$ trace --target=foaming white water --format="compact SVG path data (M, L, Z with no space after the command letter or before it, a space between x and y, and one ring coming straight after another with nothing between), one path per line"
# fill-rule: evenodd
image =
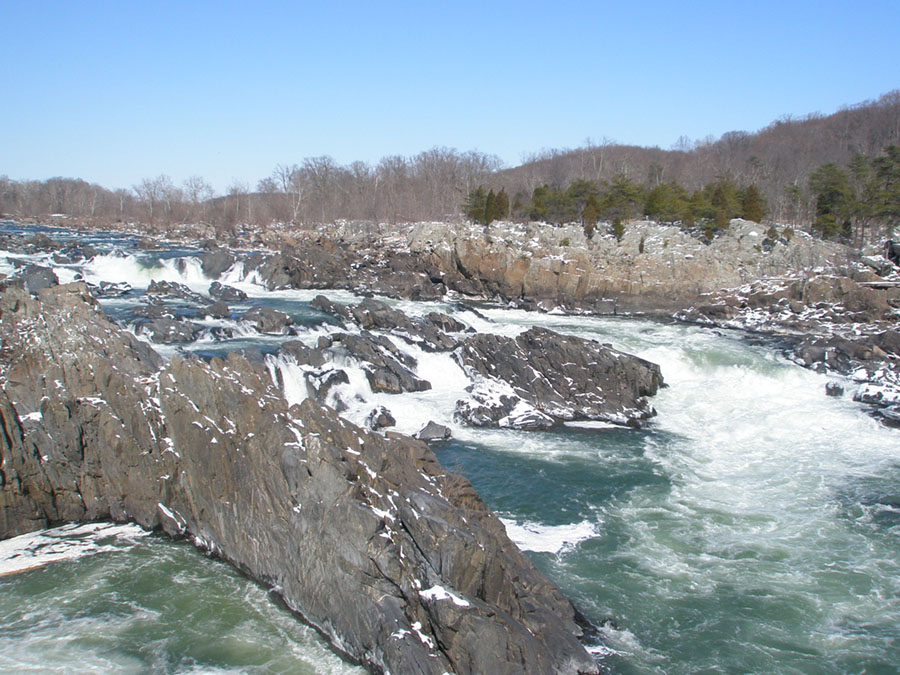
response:
M123 550L120 546L105 545L100 542L111 538L132 539L150 534L136 525L120 525L112 523L93 523L85 525L70 525L26 534L0 541L0 577L44 566L51 563L66 560L74 560L84 556L108 551Z
M266 359L266 364L274 383L281 386L283 396L289 405L298 405L311 395L306 380L306 372L297 362L295 358L286 353L279 353L275 355L269 355Z
M809 649L827 650L852 637L853 625L900 620L900 564L894 554L898 531L878 534L864 517L848 517L844 493L852 503L857 485L878 476L897 475L897 433L878 424L850 400L825 396L826 377L777 359L768 350L727 341L711 333L697 333L684 342L660 343L641 354L661 364L668 386L653 402L659 412L654 432L645 439L645 453L672 481L667 495L638 491L615 509L615 516L628 530L628 543L623 552L650 579L657 604L707 598L712 602L720 594L764 594L805 609L802 626L795 626L791 639ZM761 640L777 640L778 628L756 623Z
M509 518L499 518L506 528L506 532L510 539L522 550L536 552L545 552L558 554L564 550L571 549L581 542L595 537L598 533L598 523L586 521L570 524L554 526L531 522L518 522Z
M669 387L659 393L654 403L660 413L655 426L681 440L675 443L678 452L652 450L672 469L679 485L693 495L740 511L757 512L801 503L807 495L828 489L848 475L894 459L898 443L894 433L875 422L850 400L825 397L826 377L785 362L779 362L760 349L753 354L756 362L714 365L700 362L676 348L664 347L648 351L647 356L661 362Z
M431 421L450 427L456 437L463 430L453 419L456 401L468 396L464 389L470 382L449 354L427 352L398 338L392 338L393 342L418 361L414 373L432 384L432 389L424 391L400 394L373 392L363 369L352 359L339 359L335 365L347 372L350 384L335 386L332 395L338 397L349 409L341 413L351 421L364 427L369 413L376 407L383 406L389 410L396 420L396 425L391 430L413 435Z
M81 268L86 281L97 284L103 281L118 283L128 283L134 288L145 289L154 281L164 281L182 283L197 292L206 293L212 280L203 274L200 258L187 257L157 261L148 261L136 255L125 255L114 253L94 257Z

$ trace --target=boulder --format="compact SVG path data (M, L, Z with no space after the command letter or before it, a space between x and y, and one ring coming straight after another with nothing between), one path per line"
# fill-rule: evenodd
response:
M451 438L451 431L447 426L435 423L434 421L429 421L426 425L415 434L415 438L426 442L447 440Z
M203 273L207 278L216 279L233 265L235 261L235 256L228 250L224 248L218 248L206 251L201 257L201 265Z
M361 362L370 386L374 392L381 392L395 394L428 390L431 389L431 383L416 376L410 369L415 366L415 361L409 356L403 353L384 336L376 336L364 330L360 335L340 334L334 336L348 353Z
M425 320L436 327L440 331L445 333L462 332L467 330L468 328L465 324L446 314L439 312L432 312L425 315Z
M281 351L290 355L294 358L299 365L320 368L325 365L325 358L322 350L308 347L302 342L298 340L291 340L282 344Z
M210 297L227 302L239 302L247 299L247 294L239 289L230 286L224 285L216 281L211 283L209 290Z
M183 344L195 341L203 331L203 327L192 322L163 317L137 323L136 328L139 333L146 336L153 342L163 344Z
M152 320L164 318L175 319L175 312L174 308L160 302L150 302L150 303L139 305L133 308L131 313L135 317L139 317Z
M19 274L25 289L29 292L35 294L43 289L58 285L60 281L54 271L50 268L38 265L31 264L22 269Z
M231 317L231 311L227 303L222 300L218 300L202 310L202 314L209 317L221 319L227 319Z
M826 383L825 391L826 389L826 395L832 397L839 397L843 396L844 392L844 387L840 382L834 381L830 381Z
M284 333L293 323L293 319L285 313L269 307L259 306L254 306L240 316L240 320L253 324L256 330L261 333Z
M393 426L396 424L396 420L388 409L383 406L379 406L372 410L368 416L366 421L369 428L375 430Z
M204 304L208 303L208 299L193 291L185 285L177 282L161 281L152 281L147 289L146 294L153 296L165 296L174 297L196 303Z
M101 281L98 285L88 284L93 294L98 297L120 297L129 294L132 290L132 286L126 282L113 282Z
M353 320L348 306L332 302L330 299L323 295L317 295L310 304L312 308L324 313L349 321Z
M457 340L449 336L440 328L438 323L430 320L413 320L402 311L391 307L385 303L370 298L364 300L356 306L350 308L351 316L361 328L369 330L375 329L389 332L419 345L423 348L430 351L447 351L456 347Z

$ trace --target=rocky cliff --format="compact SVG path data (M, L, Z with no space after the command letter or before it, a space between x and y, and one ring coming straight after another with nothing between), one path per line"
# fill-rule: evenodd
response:
M224 360L174 359L165 365L150 349L110 323L82 284L40 290L38 298L12 286L0 294L0 539L62 521L104 519L134 522L191 539L272 587L341 651L375 671L430 673L597 672L597 666L579 642L584 620L507 538L502 523L488 511L466 479L445 472L424 443L394 433L383 436L360 430L311 400L289 408L262 365L233 354Z
M384 225L345 223L268 235L267 244L281 251L273 256L252 256L244 261L246 271L255 270L268 288L344 288L412 299L437 299L450 291L465 296L476 296L516 303L526 307L561 307L601 313L624 311L670 312L690 306L700 294L818 267L833 267L847 262L847 248L820 240L799 232L795 234L735 219L727 231L709 241L700 231L649 222L629 222L621 241L600 229L591 237L585 236L582 226L500 222L485 226L457 222ZM216 270L222 252L210 251L205 258L204 269Z

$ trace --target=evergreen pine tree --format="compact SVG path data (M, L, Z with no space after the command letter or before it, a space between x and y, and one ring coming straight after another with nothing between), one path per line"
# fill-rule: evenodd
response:
M509 197L502 187L500 191L496 196L495 203L495 214L497 220L504 220L509 216L510 208Z
M480 186L471 190L463 207L464 213L466 217L476 223L482 223L485 211L486 194L483 187Z
M600 206L595 194L590 194L587 198L582 213L582 222L585 235L591 239L595 230L596 224L599 219Z
M484 211L482 221L484 224L488 225L496 219L496 196L492 188L488 193L485 202Z
M765 214L765 210L764 201L756 185L749 185L744 192L742 202L742 218L758 223L761 222Z
M625 227L622 222L621 218L615 217L613 221L612 227L613 233L617 240L617 241L621 242L625 232Z
M811 192L816 196L816 219L812 226L820 232L823 237L828 238L849 234L851 229L851 217L856 199L854 191L847 174L841 167L834 163L826 163L810 175L809 183Z

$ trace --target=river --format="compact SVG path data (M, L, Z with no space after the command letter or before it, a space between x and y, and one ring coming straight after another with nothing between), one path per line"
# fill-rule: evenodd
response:
M427 353L396 338L395 342L418 359L418 375L432 382L432 391L396 396L372 393L360 369L346 363L351 382L333 389L352 421L361 422L376 404L390 408L400 431L414 433L430 419L452 428L453 440L433 446L444 466L465 475L504 521L510 536L584 613L603 627L603 662L615 673L773 672L860 673L896 672L900 661L900 439L849 399L825 397L826 376L798 367L772 348L737 333L635 318L602 318L529 313L514 309L390 301L413 316L440 308L480 331L514 335L534 325L596 339L660 364L667 386L651 401L659 413L645 429L562 427L546 432L472 429L455 423L452 410L468 381L447 354ZM353 672L316 635L270 599L265 589L187 545L160 537L101 533L74 537L100 543L69 560L0 578L0 669L21 671L232 672ZM202 293L209 287L192 248L174 247L166 253L137 253L131 239L96 236L93 243L106 253L86 265L55 265L62 281L81 273L88 281L126 281L139 290L153 279L179 281ZM302 327L297 337L310 343L336 329L334 321L309 307L314 291L267 291L235 268L224 279L251 295L235 311L263 303L289 312ZM210 334L187 348L206 356L249 345L271 353L285 337L259 336L230 320L208 322ZM283 380L288 400L303 397L295 364L270 355L269 369ZM137 300L135 295L103 301L109 315L122 319ZM0 254L0 271L11 271L17 256ZM324 293L337 302L356 302L351 293ZM231 327L235 337L221 340L222 327Z

